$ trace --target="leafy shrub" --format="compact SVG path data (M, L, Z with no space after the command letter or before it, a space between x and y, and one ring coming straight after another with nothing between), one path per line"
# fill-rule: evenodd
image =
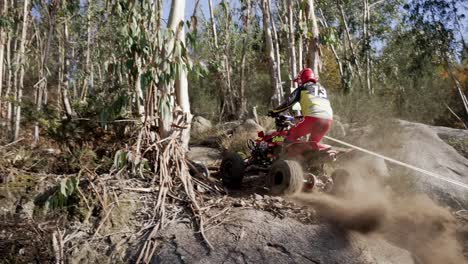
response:
M385 101L385 100L378 97L371 97L361 92L355 92L347 95L339 94L331 95L331 101L334 112L334 114L339 116L344 123L356 123L364 125L384 120L389 117L393 116L394 111L393 111L391 103Z
M45 206L47 210L52 210L68 206L70 203L71 198L76 192L79 187L78 186L79 182L78 177L73 176L62 180L60 184L52 194L48 197L46 201Z

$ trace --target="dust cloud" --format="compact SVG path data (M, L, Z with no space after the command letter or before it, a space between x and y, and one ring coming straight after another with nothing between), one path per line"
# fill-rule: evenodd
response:
M352 173L352 177L343 177L348 180L338 183L335 194L299 194L291 198L300 203L314 208L320 217L326 221L345 229L359 232L363 234L377 234L392 243L411 252L416 264L438 264L442 263L453 264L467 263L463 255L463 250L456 233L456 220L449 210L438 205L427 196L423 194L396 194L390 188L383 185L378 177L357 176Z

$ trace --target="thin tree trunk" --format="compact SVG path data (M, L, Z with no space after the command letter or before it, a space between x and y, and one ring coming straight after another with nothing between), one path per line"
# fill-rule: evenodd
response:
M182 68L177 77L175 83L176 100L177 104L181 107L183 113L183 117L187 125L187 126L182 132L181 137L182 145L187 151L190 138L190 128L192 119L192 115L190 111L190 106L188 88L187 73L185 67ZM184 20L185 10L185 0L172 0L169 28L170 28L179 33L175 37L176 45L185 45L185 31L184 26L178 30L176 29L179 24Z
M245 79L246 57L249 34L250 13L251 7L251 0L246 0L246 11L244 23L244 31L242 51L241 59L240 74L241 74L240 79L240 86L239 97L240 105L238 108L238 115L241 120L247 112L246 100L245 95Z
M144 96L143 91L141 85L141 81L142 71L141 60L137 54L136 53L134 59L136 66L137 64L137 72L135 73L134 80L135 90L136 100L136 104L138 116L143 122L145 119L145 107Z
M41 109L42 101L42 83L46 81L45 78L44 71L43 67L44 67L43 61L44 55L44 50L43 52L44 45L41 36L41 32L35 22L34 25L36 37L37 46L38 70L38 82L34 85L35 91L35 97L36 111L39 113ZM37 144L39 140L39 123L36 119L34 126L34 130L33 134L34 144Z
M279 86L279 93L281 100L280 98L281 102L283 97L284 99L284 93L282 89L281 67L281 60L279 42L278 35L275 23L271 9L271 1L269 0L268 3L268 10L270 17L270 21L272 29L272 38L274 47L275 57L275 64L277 65L276 70L277 85Z
M351 59L356 68L356 72L357 72L360 83L363 84L362 75L362 73L359 61L358 62L358 57L353 44L351 37L350 31L347 23L347 19L344 10L343 5L340 0L337 3L339 9L342 22L345 28L345 31L349 46L351 53L352 59Z
M160 22L160 16L162 9L162 0L152 0L152 10L154 17L153 25L155 25L155 30L159 30Z
M4 117L3 116L3 102L2 98L3 94L3 87L4 67L4 52L5 48L6 34L3 29L3 27L0 27L0 118ZM8 5L7 0L3 0L3 10L0 10L0 16L5 16L6 18Z
M289 52L291 76L290 85L291 92L297 87L296 83L293 80L297 74L297 67L295 44L295 36L294 21L293 10L294 10L293 6L293 2L292 0L288 0L288 41L289 39L288 44Z
M214 14L213 9L212 0L208 0L209 5L210 19L211 24L212 28L211 27L214 40L214 45L216 49L218 48L218 44L217 33L216 26L214 18Z
M21 38L17 62L18 62L17 66L19 66L19 83L17 93L17 102L15 120L15 127L13 140L18 140L20 131L21 111L22 98L24 86L24 78L25 70L24 65L26 61L25 50L27 34L29 13L29 0L24 0L23 13L23 21Z
M81 102L85 102L89 88L92 88L93 80L92 81L93 75L93 68L91 64L91 10L92 0L87 0L87 44L86 53L85 74L80 99Z
M15 102L17 102L18 90L18 71L19 67L17 65L19 64L18 60L19 56L19 48L20 38L17 36L20 36L21 28L20 26L16 25L16 28L15 33L11 36L14 36L14 44L12 52L12 87L11 98L13 99L11 102L11 129L12 135L14 135L15 123L15 119L17 107L16 108Z
M298 68L297 68L299 71L303 69L304 68L303 61L303 30L302 25L304 20L302 8L300 8L299 13L299 20L298 22L300 30L301 33L299 34L298 43L298 57L297 62Z
M231 68L229 59L227 55L230 51L229 40L230 42L229 10L226 10L225 39L225 43L222 56L222 67L223 77L222 84L221 111L220 120L224 117L230 119L238 113L236 109L234 90L232 89L231 76ZM210 20L212 28L212 32L214 41L214 48L217 50L219 47L217 32L214 16L212 1L208 0L210 13ZM223 2L228 6L229 5L227 2Z
M49 29L47 35L47 39L44 47L44 45L40 37L40 31L38 27L36 27L36 34L37 44L38 50L40 55L38 63L39 67L38 70L38 81L36 85L36 110L39 114L42 108L42 105L47 103L47 77L46 70L50 47L53 36L54 29L55 25L55 19L54 10L50 13L49 22ZM39 142L40 133L39 122L36 120L35 125L33 138L35 143Z
M268 57L270 68L270 78L272 87L274 91L274 95L272 99L272 103L275 107L275 105L279 105L282 99L281 94L281 88L278 84L277 73L277 69L278 65L276 65L272 35L270 27L270 15L268 7L269 3L269 0L261 0L261 7L263 15L263 27L265 38L266 50L266 54Z
M58 98L57 99L57 105L58 109L62 110L63 108L62 92L63 78L64 58L64 44L63 46L64 40L63 42L64 36L60 33L62 32L58 32L57 36L59 37L58 42L58 62L59 60L58 72L57 94ZM61 30L57 29L57 31Z
M315 13L315 9L314 0L308 0L308 19L312 25L312 38L309 42L308 52L307 57L307 66L311 68L314 72L318 78L321 68L320 48L319 46L319 30L317 21Z
M363 0L363 36L364 40L363 45L363 49L365 58L366 68L365 72L366 76L366 87L369 94L373 94L373 90L371 84L371 76L370 70L371 66L370 57L370 40L369 27L370 17L369 4L368 0Z
M224 117L231 119L235 118L237 113L235 100L238 96L237 91L238 90L233 88L232 83L231 66L230 57L228 56L231 52L231 35L230 37L231 29L231 22L230 15L229 2L223 1L226 6L225 14L224 37L225 38L222 57L223 59L224 95L224 103L222 112Z
M69 74L70 66L70 61L66 49L69 42L68 23L66 18L63 22L63 33L62 56L62 60L63 64L62 69L62 78L61 94L63 106L67 115L68 119L74 118L76 115L72 108L69 98L69 89L70 91L69 82L70 78Z
M342 86L344 87L346 80L343 78L345 78L343 68L343 64L341 59L338 54L334 43L331 43L330 46L331 49L336 61L338 65ZM323 26L327 28L329 27L328 23L323 13L322 9L319 9L319 11L321 15L323 23Z
M77 82L75 79L71 84L71 88L68 90L71 90L72 94L71 92L70 98L73 100L75 100L79 99L78 93ZM75 47L71 47L71 58L76 58L76 51ZM68 56L68 52L66 51L67 56Z
M218 44L217 31L217 30L214 17L213 7L212 0L208 0L210 17L211 29L212 34L213 38L214 49L217 51L219 46ZM225 87L223 87L223 91L222 96L218 97L220 98L220 108L221 106L220 113L220 120L223 118L225 106L225 100L224 91ZM216 53L215 52L217 58L217 52ZM225 85L224 83L221 85Z
M6 56L7 69L6 90L5 94L7 97L11 97L12 80L13 76L12 65L11 42L12 38L11 33L7 33L7 38L6 49L7 53ZM7 107L7 113L6 117L7 121L7 129L10 133L12 130L12 119L13 109L11 100L8 100Z

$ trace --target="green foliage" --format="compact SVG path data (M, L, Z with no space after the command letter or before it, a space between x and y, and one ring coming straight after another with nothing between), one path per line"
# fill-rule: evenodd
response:
M334 28L328 27L330 28L326 28L320 32L320 42L324 45L336 45L339 41L336 29Z
M385 121L391 118L394 114L393 105L388 102L384 97L371 97L365 92L355 92L350 94L335 94L331 95L331 101L334 112L335 115L339 116L341 121L345 123L352 123L361 125L365 125L381 121Z
M142 173L146 171L150 171L151 167L149 162L147 158L142 158L141 155L135 153L130 151L119 150L115 153L113 167L114 168L118 170L123 170L131 168L138 168L138 171Z
M120 150L118 150L115 155L114 160L114 167L119 170L123 168L127 165L127 152Z
M49 196L46 201L45 206L47 210L52 210L62 208L68 206L70 200L73 195L77 192L79 181L78 177L73 176L62 180L54 193Z
M0 29L8 29L12 27L14 21L13 21L11 17L1 16L0 17Z
M451 137L446 140L448 144L452 146L455 149L462 155L466 158L468 158L468 140L467 138L463 138Z
M248 112L256 105L259 114L265 114L271 106L272 89L270 83L268 61L265 52L262 18L256 2L252 1L249 24L245 24L247 0L234 5L232 1L220 1L214 10L219 46L214 45L210 22L200 15L179 24L174 32L167 27L150 0L134 1L117 0L113 1L93 1L89 8L78 1L34 1L34 19L28 33L25 87L22 109L22 126L29 127L37 123L55 139L86 138L86 130L95 130L98 124L107 130L116 119L139 119L137 105L151 109L156 118L169 119L172 115L174 103L174 79L183 69L189 72L189 92L192 112L215 121L219 120L228 96L233 96L234 108L240 108L240 83L244 84ZM369 32L371 39L370 47L363 41L363 2L359 0L315 1L317 19L327 22L328 28L319 22L321 53L323 64L320 80L329 91L335 112L351 122L367 122L385 114L422 122L453 125L453 119L446 109L446 103L462 118L467 118L449 73L454 66L464 67L460 53L462 44L459 36L464 15L457 0L371 1ZM278 31L283 89L288 92L290 77L288 43L288 25L285 20L286 2L275 0L271 2L273 20ZM12 6L8 16L0 16L0 28L7 29L13 55L17 53L13 45L21 29L21 3ZM35 100L37 83L44 76L39 76L40 60L46 49L49 31L51 34L49 52L44 68L48 93L48 102L38 112ZM303 36L305 58L313 24L308 20L297 22L300 8L306 16L307 1L294 1L296 37ZM94 124L86 126L63 120L64 112L58 85L64 90L64 79L68 79L70 100L79 120L88 120ZM65 57L70 61L68 76L59 78L59 67L63 62L58 47L65 37L64 25L68 26L68 41L65 45ZM91 24L91 62L94 77L90 82L86 64L88 23ZM370 80L375 92L369 97L365 88L366 52L370 50ZM341 16L340 3L343 7L356 58L352 54ZM12 90L6 95L3 89L1 96L4 102L18 105ZM4 75L15 74L17 66L12 56L10 65L5 64ZM185 44L173 38L183 27L187 31ZM241 81L242 53L246 50L245 75ZM88 83L90 88L85 98L80 98L81 90ZM331 48L332 44L342 65L341 73ZM230 92L226 91L227 75L228 71L230 75ZM354 59L358 62L362 77L360 81ZM137 87L141 87L142 98L137 97ZM466 82L461 81L462 89L466 92ZM226 70L225 59L229 62L230 68Z

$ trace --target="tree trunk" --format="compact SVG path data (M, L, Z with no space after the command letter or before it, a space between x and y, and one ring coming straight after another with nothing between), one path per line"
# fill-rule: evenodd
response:
M141 61L140 57L136 54L135 55L134 59L137 70L133 79L135 92L136 104L138 116L142 122L145 120L145 107L143 89L142 91L141 82L142 70Z
M176 78L175 85L176 101L178 105L182 110L184 119L187 125L187 126L182 132L181 139L183 148L184 147L187 151L190 138L190 130L192 118L192 115L190 110L190 106L188 88L187 74L185 65L182 65L181 69L178 76ZM179 27L180 22L184 20L185 10L185 0L172 0L171 12L168 26L173 30L178 33L175 38L176 45L185 45L185 31L184 27L177 30L178 25Z
M320 48L319 45L319 30L317 21L315 13L315 9L314 0L308 0L308 19L312 26L312 39L309 41L307 59L307 66L311 68L314 72L317 78L319 75L321 68Z
M38 59L38 81L36 84L36 110L39 114L42 108L42 105L47 103L47 75L46 70L49 53L51 42L52 41L55 24L55 10L51 10L49 14L49 29L47 34L47 38L45 46L40 37L40 31L36 26L36 36L38 49L41 56ZM33 137L35 143L38 143L40 134L39 122L35 121L35 127Z
M284 93L282 88L281 67L281 62L280 49L278 35L275 23L271 9L271 2L272 1L268 0L268 10L270 17L270 22L272 30L272 37L274 49L275 58L276 72L276 77L277 87L279 94L280 101L282 101L284 97Z
M225 38L222 56L223 60L222 64L223 72L223 81L224 87L223 91L224 103L222 110L222 116L226 119L230 120L237 117L236 100L238 96L237 89L234 89L232 83L231 66L230 57L228 56L231 52L231 19L230 15L229 2L223 1L226 7L225 13L224 38Z
M261 6L263 17L263 27L265 38L266 49L266 53L268 57L270 69L270 78L272 87L274 91L274 95L272 99L272 104L275 106L280 104L282 99L282 92L281 87L278 82L277 74L277 70L278 66L276 63L273 44L272 35L270 27L270 15L268 7L269 5L269 0L261 0Z
M66 17L63 22L63 32L61 49L62 53L62 76L60 88L62 103L68 118L70 119L75 117L76 115L71 105L69 98L69 89L70 91L69 82L70 77L69 75L70 65L70 61L66 50L69 44L68 22ZM65 6L65 1L64 4Z
M366 79L366 87L369 94L373 94L373 90L371 84L371 76L370 70L371 66L370 57L370 53L371 49L370 44L370 36L369 32L370 18L369 4L368 0L363 0L363 36L364 40L363 45L363 50L365 58L366 70L365 69Z
M5 94L7 97L11 97L12 79L13 78L12 63L11 41L12 40L11 33L7 33L6 52L6 63L7 69L6 74L7 72L6 86L6 90ZM12 120L13 108L11 100L8 100L7 105L7 113L6 117L7 121L7 129L10 133L12 130Z
M292 80L296 77L297 73L297 67L295 44L295 36L294 21L293 10L294 10L293 6L293 2L292 0L288 0L288 46L289 50L290 66L290 71L291 76L290 85L291 92L297 87L296 83Z
M214 17L213 7L212 0L208 0L210 17L211 29L212 34L213 38L214 49L217 51L219 46L218 47L217 30ZM222 96L219 96L220 102L220 108L221 106L220 112L221 110L220 116L220 120L222 119L224 111L225 98L224 97L224 86ZM215 52L216 55L214 56L218 57L217 52Z
M342 87L345 88L346 82L344 74L343 65L342 61L338 54L334 43L331 43L330 46L331 49L336 61L338 65ZM321 15L323 23L323 26L327 28L329 27L327 20L324 15L322 10L320 8L319 11Z
M3 27L0 27L0 118L4 117L3 116L3 102L2 98L3 94L3 86L4 66L4 55L6 36L5 31L4 33ZM7 12L7 7L8 5L7 0L3 0L3 10L0 10L0 16L5 16L6 18Z
M80 99L81 102L85 102L86 98L89 88L92 88L93 80L93 68L91 62L91 10L92 0L87 0L87 45L86 52L85 73L85 77L84 77L82 89Z
M251 5L251 0L246 0L245 4L246 6L246 11L244 22L244 34L243 38L241 59L240 72L240 83L239 100L238 115L241 120L247 114L247 110L245 94L245 82L246 76L245 78L246 57L249 34L250 13Z
M302 8L298 7L300 8L299 13L299 21L298 21L300 32L298 40L298 60L297 58L298 68L296 68L300 71L304 68L303 61L303 29L302 25L304 20Z
M36 37L35 37L37 45L37 49L38 75L38 82L34 85L35 91L35 97L36 111L39 113L41 109L42 101L42 86L45 81L43 58L44 56L44 45L41 37L41 33L38 27L38 25L34 24L35 31ZM33 134L34 144L37 144L39 140L39 133L40 135L39 127L39 123L36 119L34 126L34 130Z
M209 5L210 19L211 24L212 28L211 27L214 40L214 45L216 49L218 48L218 44L217 33L216 26L214 18L214 14L213 9L212 0L208 0Z
M357 72L360 83L363 84L362 75L362 73L359 61L358 62L358 57L353 44L351 37L349 28L347 23L347 19L344 10L343 5L340 0L338 2L337 0L338 7L340 11L340 14L342 22L345 28L346 37L348 41L349 48L350 48L352 58L351 59L356 68L356 72Z
M29 11L29 0L24 0L23 11L23 20L22 31L19 49L18 58L17 60L18 64L17 64L19 72L19 85L18 85L16 101L17 101L15 120L15 127L13 140L18 140L20 131L21 111L22 98L24 86L24 76L25 72L24 65L26 60L25 51L26 42L28 25Z

